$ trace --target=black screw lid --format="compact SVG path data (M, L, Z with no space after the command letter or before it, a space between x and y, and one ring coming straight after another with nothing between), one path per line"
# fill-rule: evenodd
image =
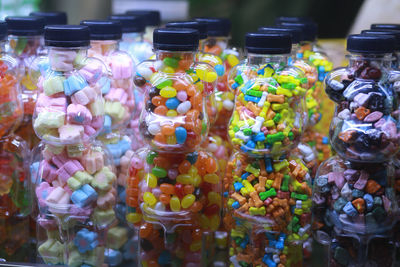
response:
M63 47L81 47L88 46L90 41L90 32L89 27L82 25L47 25L45 29L44 37L46 46Z
M9 16L5 18L8 28L8 34L10 35L23 36L27 36L42 35L44 30L44 27L46 22L45 18L41 17L31 16Z
M315 41L315 40L317 36L318 27L316 23L308 19L306 20L300 20L296 22L284 21L277 21L277 25L288 27L292 27L299 28L302 30L303 34L303 41Z
M282 26L265 26L267 27L262 27L258 28L258 32L276 32L287 33L291 35L291 39L293 45L294 44L301 43L299 42L303 39L302 32L299 28L295 28Z
M400 24L372 24L371 27L371 29L385 29L396 30L400 30Z
M291 35L287 33L267 32L263 33L257 32L252 33L247 33L245 38L245 47L249 53L264 54L287 54L291 52L291 45L292 47L291 39Z
M84 20L79 24L83 25L88 26L90 31L90 39L93 40L117 40L121 39L122 35L122 27L120 22L118 21L104 20Z
M364 30L361 32L362 34L381 35L389 35L394 36L395 40L395 50L399 51L400 49L400 30L394 30L378 29L375 29L371 30Z
M170 22L165 25L166 28L185 28L198 30L199 34L199 39L206 39L207 37L207 27L206 23L194 21L173 21L175 22Z
M156 10L128 10L125 14L137 16L142 16L144 20L144 22L143 22L145 26L158 26L161 24L160 11Z
M303 22L307 21L309 22L313 22L313 21L310 17L296 16L280 16L275 19L275 23L278 24L282 22Z
M0 21L0 41L5 39L7 37L7 33L8 29L7 24L5 21Z
M46 12L39 11L35 12L32 12L28 15L33 16L44 17L46 21L46 25L58 25L67 24L67 14L64 12Z
M121 23L122 27L122 33L137 33L144 32L145 29L144 20L142 16L137 16L122 14L115 14L117 15L112 15L108 17L109 20L118 21Z
M381 35L359 34L356 34L347 36L347 51L355 53L366 54L377 54L392 53L395 48L395 40L394 36L388 35Z
M231 22L228 18L224 18L202 17L200 18L195 18L195 21L206 23L207 27L207 35L210 36L217 36L215 37L222 36L229 36L231 29Z
M169 28L159 28L153 31L153 43L154 49L160 50L183 51L193 51L198 48L199 40L199 34L197 30L193 29Z

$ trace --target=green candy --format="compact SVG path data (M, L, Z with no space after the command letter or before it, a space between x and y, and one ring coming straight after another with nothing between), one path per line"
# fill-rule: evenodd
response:
M262 91L251 90L247 90L249 91L246 91L246 95L256 96L257 97L261 97L262 95Z
M154 158L157 157L158 153L154 151L151 151L146 157L146 162L149 164L153 164L154 162Z
M268 198L274 196L278 195L277 194L275 189L273 188L269 189L268 191L264 192L260 192L259 195L260 199L263 201Z
M268 87L268 93L276 94L277 88L273 87Z
M288 175L284 175L284 176L280 190L283 191L287 192L289 190L289 186L290 176Z
M252 130L249 128L247 128L243 130L244 135L249 136L252 134Z
M238 132L240 129L236 124L233 128L234 133L235 132Z
M302 200L304 201L308 199L308 196L305 194L301 194L293 192L291 194L291 198L296 199Z
M173 68L177 68L179 65L179 60L174 58L167 57L163 59L163 63L168 66Z
M156 177L161 178L166 177L167 175L167 171L163 168L159 167L155 166L157 167L152 168L152 175L153 173Z
M280 122L278 121L280 121L282 116L280 115L282 114L278 113L274 116L273 120L276 124Z
M239 85L243 84L244 81L241 75L239 75L234 78L235 82L237 82Z
M156 88L161 89L167 86L172 86L173 83L172 80L168 79L169 80L165 80L160 83L156 86Z

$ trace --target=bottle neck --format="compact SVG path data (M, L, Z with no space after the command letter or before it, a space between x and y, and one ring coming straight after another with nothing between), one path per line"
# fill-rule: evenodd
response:
M67 48L61 47L49 47L49 61L51 69L57 71L70 71L73 65L76 66L83 64L83 60L87 57L88 47Z
M143 40L143 32L135 32L131 33L123 33L122 36L122 42L127 42L131 43L136 42L142 42Z
M391 65L394 56L390 53L386 54L363 54L351 53L347 56L349 61L348 69L355 69L354 74L355 78L363 78L364 72L359 70L364 69L368 67L372 67L373 68L378 69L382 72L387 72Z
M208 52L212 53L215 49L213 48L217 46L221 49L216 50L215 52L218 54L222 53L228 46L229 37L223 36L210 36L203 40L201 40L200 46L202 51Z
M252 65L256 65L269 64L273 65L274 67L280 65L278 66L286 65L290 54L272 54L274 55L268 54L261 54L249 53L248 52L247 57L248 64Z
M117 40L94 40L90 42L91 47L90 50L92 52L100 54L104 56L108 55L109 54L118 50L119 41Z
M185 60L186 61L184 65L189 66L194 63L197 51L173 51L159 50L155 50L156 60L163 60L167 58L172 58L177 61L178 61L178 69L179 67L179 62L183 60ZM176 67L170 66L174 68Z
M10 52L16 56L21 57L28 57L40 53L43 48L44 44L44 41L43 36L39 35L35 36L23 36L9 35L8 38L8 48Z

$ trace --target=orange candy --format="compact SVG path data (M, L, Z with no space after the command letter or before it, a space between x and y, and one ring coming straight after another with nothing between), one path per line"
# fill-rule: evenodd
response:
M160 189L164 194L173 195L175 192L174 186L172 184L164 183L160 185Z
M175 131L175 127L172 125L171 125L166 124L162 126L161 130L162 134L167 135L174 135Z
M178 169L181 174L184 174L188 172L191 166L190 162L188 160L184 160L179 166Z
M167 112L168 112L168 108L166 107L167 106L161 105L159 106L154 109L154 113L161 116L166 116Z

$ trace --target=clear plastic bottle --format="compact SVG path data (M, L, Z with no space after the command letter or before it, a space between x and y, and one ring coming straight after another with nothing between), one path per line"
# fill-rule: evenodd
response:
M305 88L301 87L308 83L301 69L286 66L291 49L291 36L286 33L267 32L269 33L247 33L246 38L247 59L232 69L229 75L231 81L229 83L236 92L235 108L229 126L229 137L236 151L229 161L224 181L230 185L224 223L230 231L231 242L230 253L230 261L233 266L257 266L263 264L270 266L286 266L303 264L303 246L309 237L311 216L311 195L310 178L307 168L299 158L287 155L298 143L303 125Z
M394 52L395 59L393 62L392 67L394 68L398 68L400 64L400 49L399 44L400 24L371 24L371 29L374 33L375 32L377 31L390 33L395 36L396 40L396 48Z
M0 233L0 261L6 261L27 262L32 260L32 253L29 246L30 230L30 216L32 211L31 202L30 180L27 162L28 158L28 148L26 142L13 133L23 119L23 105L18 80L19 75L18 63L17 59L5 52L5 46L7 35L7 23L1 20L0 25L0 86L2 90L0 101L0 176L0 216L1 220Z
M24 108L24 116L21 124L16 133L20 136L27 142L29 147L31 148L39 142L32 128L32 118L37 97L37 87L33 81L29 74L29 68L35 58L40 54L44 53L43 40L43 32L46 20L43 17L28 16L24 17L7 17L6 20L8 27L8 38L7 51L18 59L19 77L19 82Z
M379 266L392 266L394 258L393 239L393 229L398 209L394 188L395 171L391 159L398 151L396 111L398 107L392 84L388 80L393 51L395 47L395 40L393 36L360 34L347 37L347 49L349 53L349 66L331 71L325 80L327 95L337 103L330 130L330 137L332 146L338 155L329 159L320 165L314 182L313 197L313 214L314 238L318 242L329 247L328 261L331 266L362 266L379 264Z

